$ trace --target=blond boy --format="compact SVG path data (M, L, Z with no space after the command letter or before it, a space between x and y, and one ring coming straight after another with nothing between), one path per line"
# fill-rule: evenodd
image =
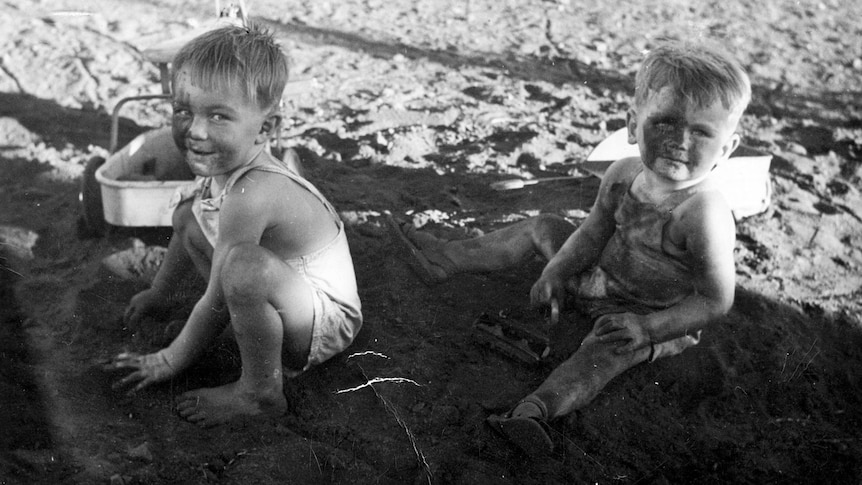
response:
M151 354L124 353L114 358L113 367L130 370L117 386L133 386L133 391L174 377L191 365L229 324L240 350L242 370L239 380L220 387L192 390L178 397L177 408L183 418L201 425L215 425L239 416L282 414L286 408L282 377L296 374L335 355L349 345L363 324L352 261L343 225L333 207L316 188L264 148L280 123L279 103L289 73L285 56L271 34L253 24L248 27L228 26L201 35L182 48L173 61L173 138L196 178L195 189L182 198L173 215L174 233L165 259L151 287L133 297L125 315L130 324L163 307L185 273L196 270L208 280L207 287L178 336L168 347Z
M489 423L530 455L546 454L554 449L546 422L587 405L612 378L637 364L673 355L699 342L700 330L729 310L733 302L735 285L734 247L735 227L731 210L709 176L714 167L726 160L739 144L737 125L750 97L750 81L739 65L721 50L701 43L669 42L651 49L637 75L635 105L627 114L629 143L638 144L640 157L617 160L604 175L590 216L576 229L557 215L542 215L474 239L446 241L395 223L390 225L396 238L412 252L414 266L427 281L443 281L457 272L499 270L538 253L549 261L531 290L531 303L559 308L568 295L591 317L594 326L577 351L551 373L540 387L520 401L508 414L489 417Z

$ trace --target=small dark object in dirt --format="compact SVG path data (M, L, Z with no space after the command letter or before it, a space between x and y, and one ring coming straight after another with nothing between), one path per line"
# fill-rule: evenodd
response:
M528 364L538 364L550 354L549 337L516 320L509 318L495 317L483 312L474 323L474 336L482 343L509 356Z
M78 220L77 234L80 239L95 238L103 236L109 227L104 217L100 183L96 179L95 173L106 161L104 157L95 156L88 161L83 172L80 194L81 214Z

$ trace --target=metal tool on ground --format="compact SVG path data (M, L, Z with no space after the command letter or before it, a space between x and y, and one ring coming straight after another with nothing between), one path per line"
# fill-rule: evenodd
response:
M527 186L545 182L565 180L577 180L585 178L585 176L579 175L569 176L553 177L530 179L513 179L494 182L490 184L491 188L498 191L515 190L523 188Z
M483 312L474 323L474 335L480 343L527 364L534 365L541 363L550 353L549 337L534 328L514 319L496 317Z

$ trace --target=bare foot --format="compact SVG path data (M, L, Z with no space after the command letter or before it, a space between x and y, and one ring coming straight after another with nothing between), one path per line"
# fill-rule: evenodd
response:
M201 388L184 393L178 398L177 405L178 412L184 419L203 427L209 427L224 423L236 417L265 415L270 416L282 415L286 410L287 405L286 400L281 389L274 389L270 392L249 392L242 387L239 380L232 383L216 388Z
M415 229L412 224L397 221L391 216L387 219L390 231L396 241L403 249L408 263L426 284L435 284L444 281L456 272L456 265L444 254L444 246L448 241L439 239L432 235Z

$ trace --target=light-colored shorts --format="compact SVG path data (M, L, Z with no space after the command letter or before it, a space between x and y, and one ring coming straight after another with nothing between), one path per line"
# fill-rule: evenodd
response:
M323 248L306 256L285 261L304 277L313 290L313 308L314 312L312 338L308 360L302 371L326 361L346 349L353 341L362 326L361 306L356 287L354 269L343 225L339 221L339 232L335 239ZM285 369L285 373L289 377L297 375L301 372Z
M314 318L313 322L312 339L307 363L302 371L307 370L313 366L320 364L343 351L352 343L361 327L361 321L351 317L343 308L331 299L322 291L314 288L313 297Z

